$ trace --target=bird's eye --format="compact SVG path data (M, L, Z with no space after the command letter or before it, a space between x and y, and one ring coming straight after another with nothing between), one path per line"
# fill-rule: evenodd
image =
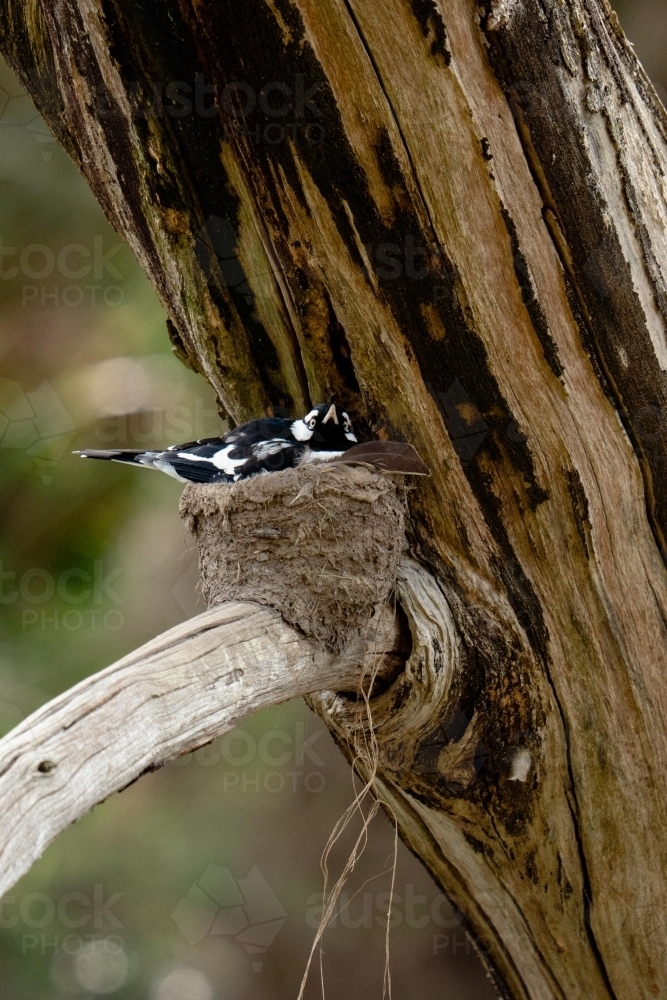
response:
M315 427L316 423L316 418L311 418L308 423L309 428L312 429Z

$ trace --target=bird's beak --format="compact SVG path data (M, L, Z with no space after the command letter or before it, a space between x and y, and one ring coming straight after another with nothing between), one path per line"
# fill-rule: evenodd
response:
M326 415L323 419L322 424L326 424L332 418L334 422L338 426L338 421L335 404L332 404L329 410Z

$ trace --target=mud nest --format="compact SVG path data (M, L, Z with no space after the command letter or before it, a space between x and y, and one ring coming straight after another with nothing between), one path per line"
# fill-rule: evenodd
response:
M389 599L394 585L398 561L405 542L405 492L401 481L356 465L304 466L249 479L230 485L188 485L181 496L180 513L197 541L203 593L209 607L231 599L252 601L278 609L286 621L333 650L341 650L353 633L367 628L378 607Z

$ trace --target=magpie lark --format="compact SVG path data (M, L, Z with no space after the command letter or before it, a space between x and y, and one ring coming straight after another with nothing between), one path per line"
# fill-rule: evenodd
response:
M303 463L331 460L340 456L357 442L349 415L334 404L323 404L317 406L302 418L293 421L287 418L263 418L250 421L218 437L172 446L165 450L146 451L138 450L86 450L74 453L84 458L95 458L159 469L181 482L230 483L256 475L296 466Z

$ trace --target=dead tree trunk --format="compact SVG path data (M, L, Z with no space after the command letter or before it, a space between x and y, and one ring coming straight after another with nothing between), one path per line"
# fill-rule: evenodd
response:
M402 835L459 908L500 988L516 1000L632 1000L667 997L664 936L667 782L667 633L665 407L667 392L667 118L605 0L418 0L25 0L0 0L1 47L146 270L169 313L174 351L214 385L223 409L237 422L279 407L295 412L335 396L370 434L414 443L434 474L410 494L411 557L430 569L453 616L460 650L450 699L414 700L407 679L377 699L375 710L382 765L377 790L398 815ZM359 722L352 704L332 694L316 696L317 707L342 741ZM414 602L413 641L419 649L419 625L443 613L425 598Z

